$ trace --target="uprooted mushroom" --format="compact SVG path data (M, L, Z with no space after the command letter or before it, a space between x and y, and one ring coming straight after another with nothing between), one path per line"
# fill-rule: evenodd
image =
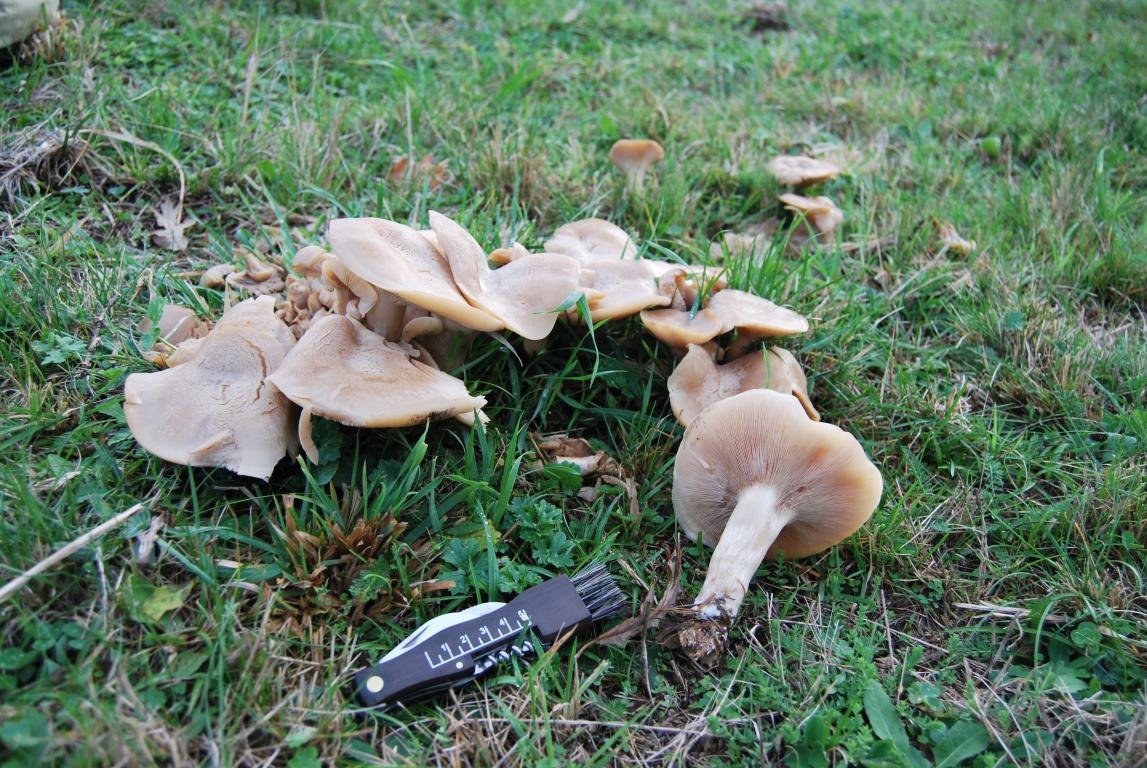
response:
M686 654L700 662L712 662L723 648L729 624L738 612L756 570L766 557L802 558L827 549L858 530L878 506L883 487L882 476L854 437L835 425L810 420L796 398L765 389L755 389L719 401L704 409L689 422L676 457L672 495L675 514L686 536L713 548L704 584L693 603L694 617L679 630L677 638Z

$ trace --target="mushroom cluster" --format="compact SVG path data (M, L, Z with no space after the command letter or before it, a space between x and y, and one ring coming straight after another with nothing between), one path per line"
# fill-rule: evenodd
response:
M357 427L402 427L437 417L454 417L467 424L482 419L486 400L447 372L458 335L512 332L530 349L544 343L558 322L597 322L639 315L642 325L673 352L679 361L668 380L670 406L685 430L675 463L672 498L677 518L686 535L714 548L710 565L690 622L678 633L682 647L696 660L710 659L719 650L756 570L765 557L802 557L822 551L857 530L880 503L883 479L856 439L837 426L823 423L809 396L807 377L793 354L767 340L809 331L807 318L760 296L727 287L723 270L641 257L629 233L603 219L590 218L563 224L537 253L517 243L488 252L464 227L433 210L426 230L379 218L335 218L328 227L329 250L312 244L297 251L291 273L248 255L242 273L227 266L204 273L203 284L257 294L227 310L213 328L185 309L165 308L157 330L160 342L148 357L167 369L127 377L124 408L131 431L143 447L168 461L197 466L223 466L244 475L267 479L280 459L300 447L313 463L319 460L311 430L314 415ZM629 174L630 191L640 194L646 169L664 155L653 142L618 142L610 157ZM831 178L840 168L807 158L778 158L769 168L784 184L797 187ZM828 199L785 194L784 204L801 209L815 229L828 236L842 217Z
M542 344L560 320L576 321L578 300L584 297L591 322L630 316L652 307L683 313L703 292L724 286L721 278L706 279L706 268L638 258L638 247L624 230L601 219L585 219L560 226L538 254L517 243L488 253L462 225L433 210L426 230L379 218L335 218L328 227L329 250L312 244L297 251L290 273L247 255L243 272L223 267L204 272L201 283L257 295L230 308L213 328L182 307L166 307L158 325L159 346L147 356L167 369L129 376L124 406L132 432L143 447L169 461L197 466L216 465L266 480L279 460L300 446L311 461L319 460L310 425L314 415L358 427L407 427L433 417L454 417L466 423L484 419L485 398L469 393L464 382L446 373L457 335L510 331L529 344ZM720 321L731 329L741 321Z

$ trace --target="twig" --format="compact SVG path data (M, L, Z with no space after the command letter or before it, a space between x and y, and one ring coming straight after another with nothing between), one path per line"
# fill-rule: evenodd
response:
M142 503L138 503L80 536L0 588L0 604L2 604L30 582L33 578L61 562L74 553L123 523L145 507Z

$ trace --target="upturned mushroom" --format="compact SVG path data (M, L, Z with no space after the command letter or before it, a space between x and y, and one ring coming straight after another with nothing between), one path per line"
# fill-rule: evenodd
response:
M719 401L698 414L687 427L675 461L672 497L676 516L686 536L714 547L704 584L693 605L700 627L688 627L678 635L685 652L700 661L724 643L714 643L714 634L723 639L729 621L737 614L755 572L765 557L802 558L825 550L858 530L878 506L883 487L882 476L854 436L833 425L811 421L795 398L759 388Z
M611 162L625 173L627 180L627 188L630 193L640 195L643 191L645 176L650 169L664 158L664 150L656 141L645 139L623 139L617 141L611 148L609 155Z
M456 285L468 302L498 318L510 330L528 340L539 340L549 335L558 319L559 309L577 290L580 267L576 259L558 254L531 254L515 259L496 270L490 269L485 251L468 231L448 217L432 210L428 217L440 249L446 258Z
M331 221L328 233L332 250L350 270L370 283L409 304L423 308L472 330L483 332L504 330L505 324L492 314L469 303L455 284L448 262L436 244L417 230L390 220L371 218L344 218Z

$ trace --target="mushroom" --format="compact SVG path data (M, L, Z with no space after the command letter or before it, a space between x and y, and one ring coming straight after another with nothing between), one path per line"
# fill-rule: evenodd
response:
M202 338L210 331L210 326L198 318L193 310L178 305L164 304L159 320L154 326L149 318L145 318L139 325L139 331L146 333L155 328L155 340L151 350L144 353L145 360L166 366L167 356L179 345L188 340Z
M640 317L643 324L654 336L667 345L676 349L684 349L691 345L705 344L723 332L724 320L720 315L709 309L702 309L695 313L685 310L668 308L642 311Z
M805 156L780 156L772 159L767 165L767 169L782 185L798 187L806 186L833 179L842 172L842 168L836 164L829 161L816 159Z
M235 267L230 264L219 264L211 266L203 272L199 279L199 284L204 287L214 289L223 289L226 285L226 278L235 271Z
M588 218L567 223L559 227L551 238L544 243L545 252L567 255L575 258L583 264L600 261L631 260L636 258L637 248L634 242L623 229L607 221L596 218Z
M843 213L829 198L821 196L810 198L791 193L787 193L780 196L780 201L789 209L798 212L807 220L822 239L830 239L845 217Z
M239 303L227 311L207 337L186 341L169 360L168 370L130 374L125 383L124 413L131 432L143 448L167 461L192 466L223 466L241 475L267 479L280 459L295 446L289 401L273 388L265 386L265 379L280 363L294 343L294 336L274 315L274 300L266 296Z
M881 475L855 438L835 425L810 421L795 398L759 388L719 401L698 414L687 427L675 461L672 496L675 513L686 536L714 547L704 584L693 604L696 623L705 624L701 632L683 631L678 635L685 652L699 661L713 654L713 629L720 635L737 613L753 575L764 558L800 558L823 551L855 532L873 513L884 489Z
M632 316L649 307L666 307L672 303L672 298L659 290L654 273L644 261L634 260L601 260L583 266L580 275L580 285L586 296L590 312L590 318L594 323L607 319L616 319ZM570 310L571 315L576 314L576 310Z
M764 337L787 335L808 332L809 326L807 318L792 310L787 309L754 294L734 289L724 289L710 297L706 307L724 318L725 324L724 331L738 330L737 340L726 349L726 358L734 358L745 352L752 343Z
M431 210L429 217L431 227L448 262L455 282L464 297L473 305L500 319L506 328L529 340L539 340L549 335L557 321L559 310L577 290L580 267L575 259L557 254L530 254L516 259L496 270L490 269L486 260L486 253L469 232L445 215Z
M612 163L627 175L627 190L631 193L639 195L643 192L644 178L648 170L664 158L664 149L656 141L645 139L622 139L614 143L609 152L609 157Z
M475 331L498 331L506 327L502 321L488 312L470 304L458 289L445 258L432 241L418 231L393 221L374 218L336 219L331 222L328 234L333 251L350 270L377 287L390 293L407 303L423 308Z
M249 252L244 252L245 266L243 271L233 271L225 275L225 286L259 295L270 295L283 290L285 286L284 281L277 266L267 263L260 262L256 256Z
M16 44L40 30L57 24L60 18L58 0L33 0L22 2L0 2L0 49Z
M268 380L288 398L304 409L303 422L313 414L348 425L362 427L400 427L413 425L434 417L472 415L486 404L485 398L471 396L461 380L412 359L402 347L387 341L357 322L341 315L329 315L315 322ZM308 449L308 458L316 460Z
M763 388L795 396L800 402L809 418L819 421L820 417L807 395L807 378L792 353L778 347L756 353L748 354L719 366L710 351L699 345L690 345L687 352L674 369L667 382L671 408L679 423L687 427L698 413L714 403L752 389Z

